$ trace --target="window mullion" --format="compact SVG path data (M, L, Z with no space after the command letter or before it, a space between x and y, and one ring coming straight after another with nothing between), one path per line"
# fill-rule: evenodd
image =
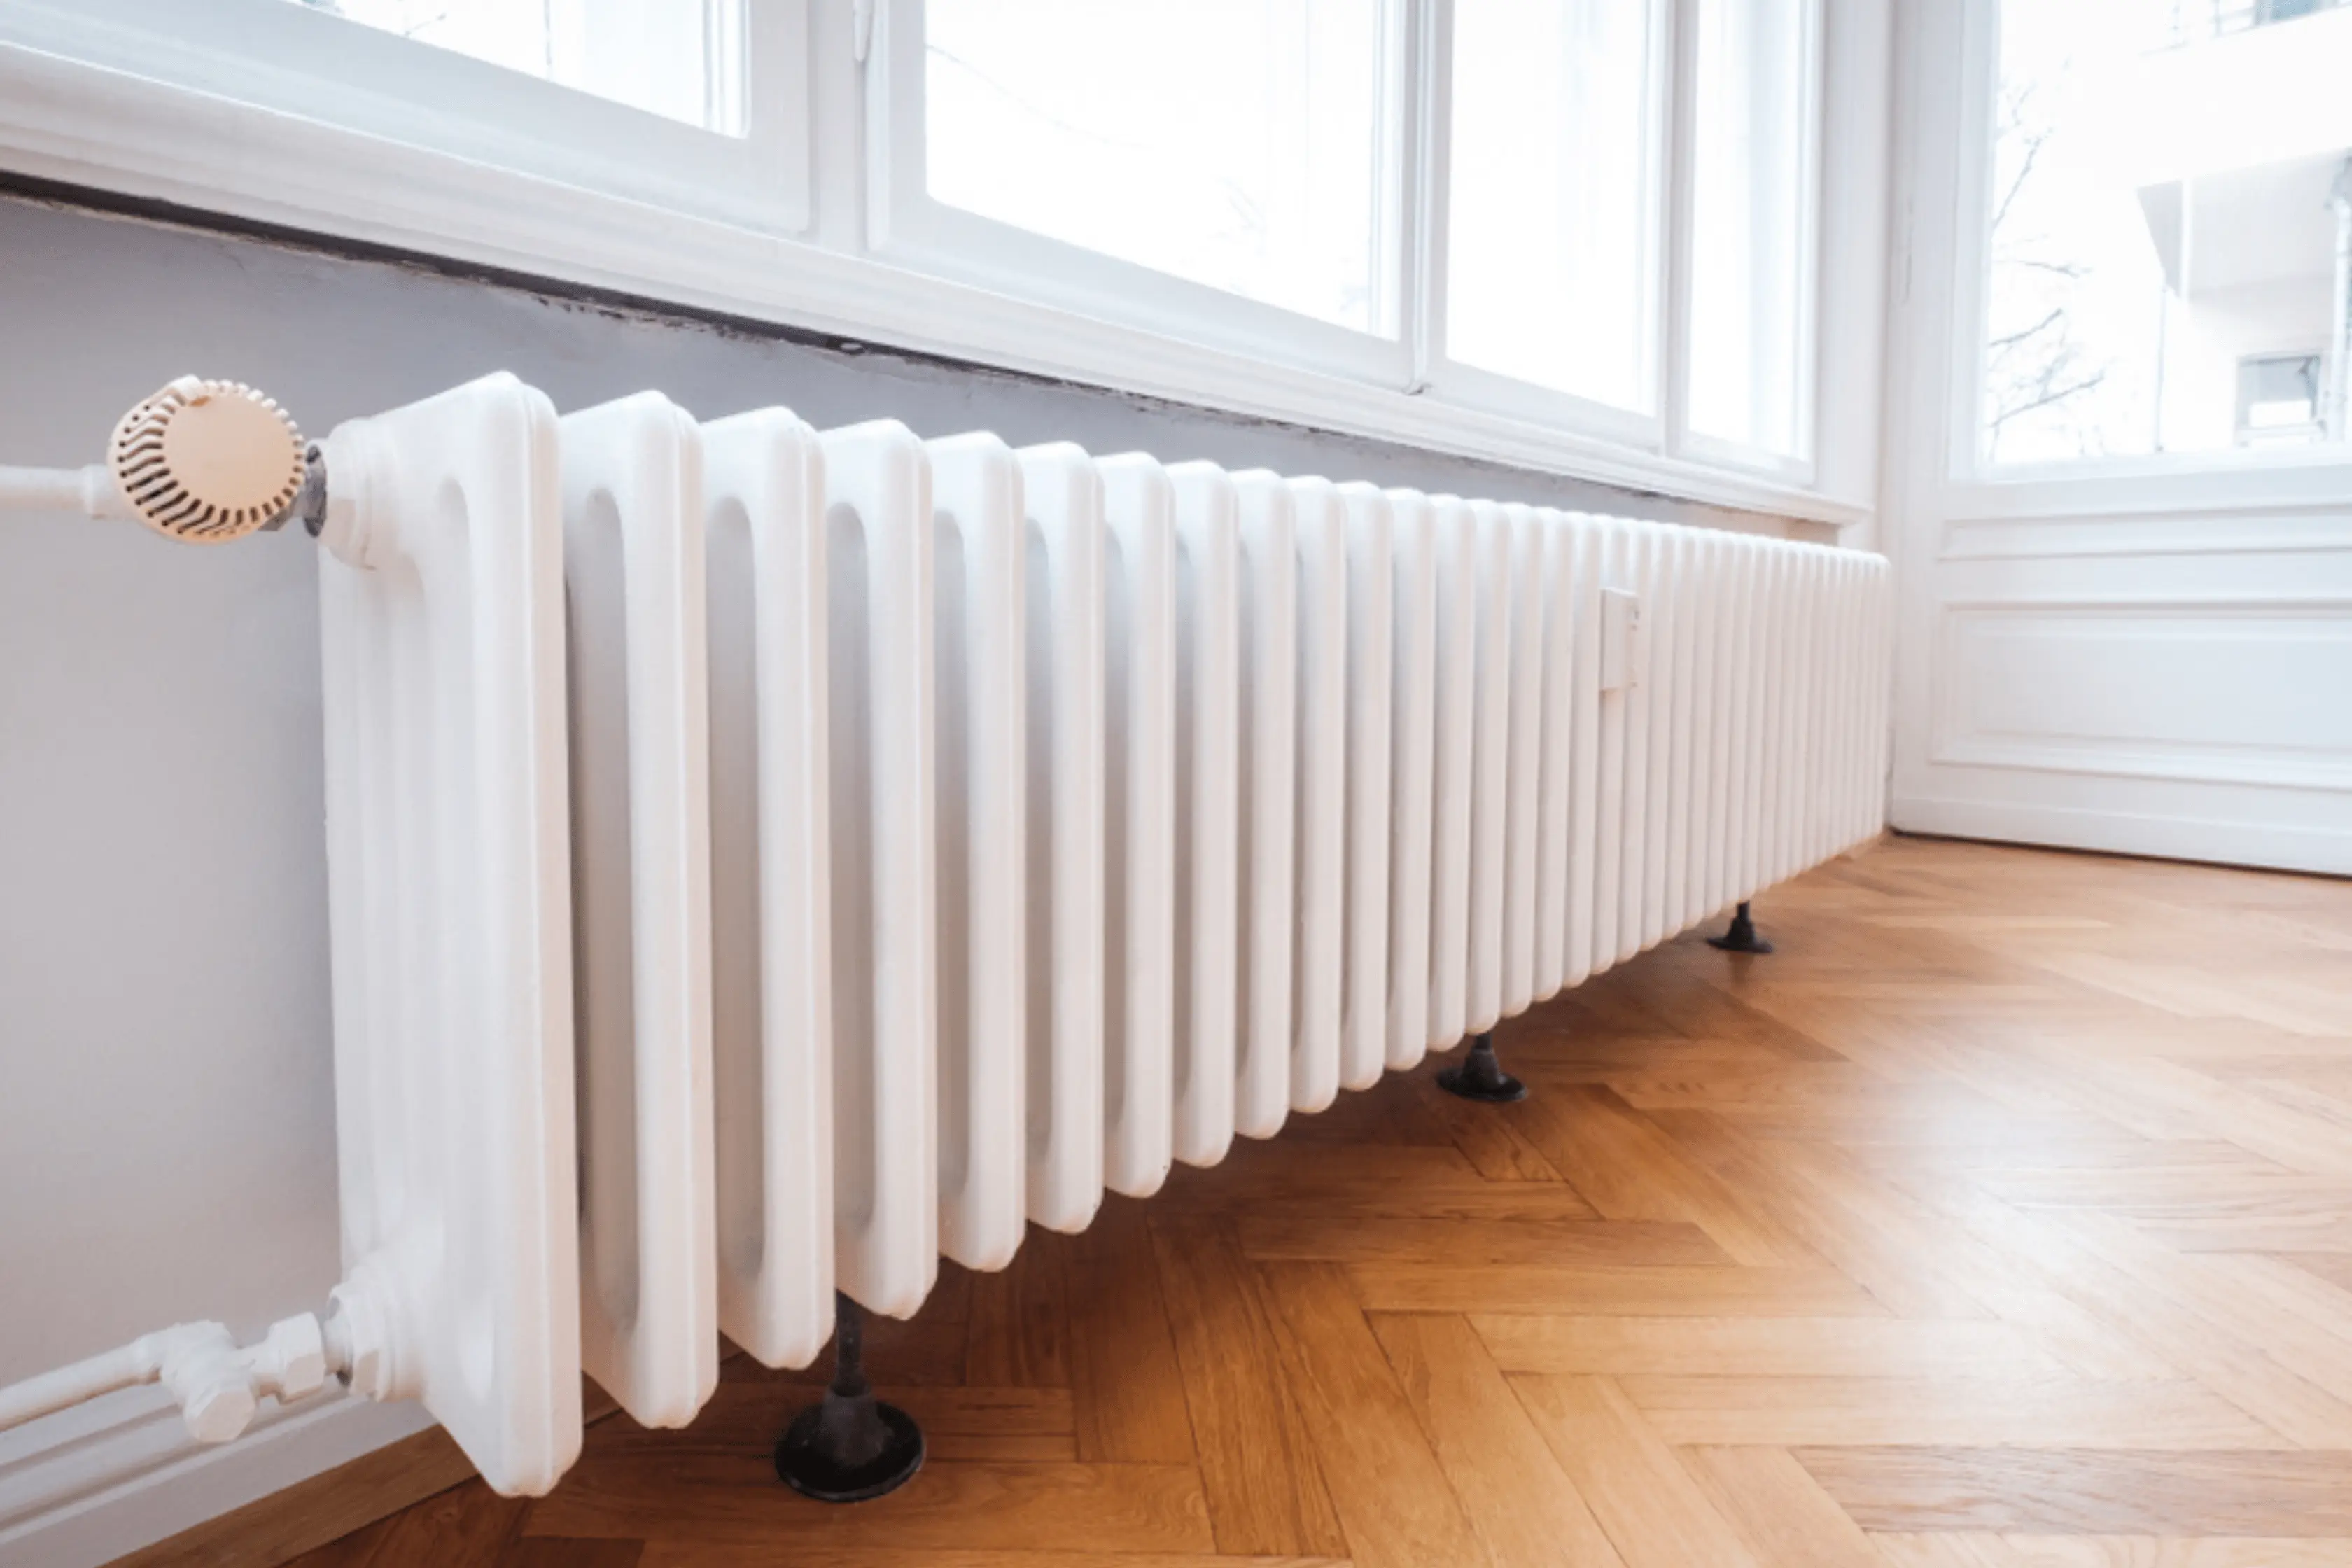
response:
M1669 59L1660 150L1664 173L1660 262L1659 360L1664 448L1669 455L1683 456L1687 445L1690 409L1691 234L1693 209L1698 0L1666 0Z
M886 68L877 59L886 19L877 14L873 20L875 47L863 65L855 57L856 16L849 0L814 0L809 16L810 68L804 106L777 101L774 84L754 78L750 86L752 114L799 112L808 116L812 129L810 239L828 248L855 255L866 248L866 193L873 159L882 156L866 134L866 119L869 100L887 93Z
M1402 331L1407 361L1406 389L1416 394L1426 389L1445 352L1445 288L1448 257L1447 213L1449 209L1452 0L1406 0L1412 6L1408 44L1411 70L1403 244L1404 250Z

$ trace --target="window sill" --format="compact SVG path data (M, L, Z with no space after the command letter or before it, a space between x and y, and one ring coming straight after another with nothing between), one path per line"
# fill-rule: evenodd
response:
M2160 516L2227 512L2250 509L2342 510L2352 506L2352 447L2315 447L2249 460L2240 454L2216 453L2015 468L1948 480L1943 488L1943 508L1953 516L1989 520L2008 519Z
M0 44L0 167L23 175L709 311L1705 503L1843 527L1869 521L1871 507L1759 476L1618 445L1509 416L1174 340L780 237L688 216L105 69L14 44Z

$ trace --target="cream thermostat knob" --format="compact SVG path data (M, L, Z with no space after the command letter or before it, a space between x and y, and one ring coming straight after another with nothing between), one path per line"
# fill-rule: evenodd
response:
M117 426L109 448L110 468L126 502L142 522L167 536L188 543L226 542L278 521L294 504L305 479L304 444L293 422L272 400L245 384L186 376L176 380L133 407Z

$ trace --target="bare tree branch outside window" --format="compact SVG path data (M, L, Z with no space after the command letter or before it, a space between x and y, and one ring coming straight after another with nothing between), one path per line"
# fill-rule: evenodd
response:
M2113 373L2115 366L2076 331L2077 291L2084 285L2086 268L2057 253L2049 236L2022 220L2020 198L2034 181L2054 128L2036 113L2034 85L2004 82L2000 90L1995 161L1998 181L1990 230L1990 299L2000 318L1990 321L1984 363L1984 436L1988 460L2000 462L2003 437L2015 420L2036 414L2046 426L2051 411L2079 409ZM2099 424L2089 416L2068 419L2079 453L2096 456L2105 447Z

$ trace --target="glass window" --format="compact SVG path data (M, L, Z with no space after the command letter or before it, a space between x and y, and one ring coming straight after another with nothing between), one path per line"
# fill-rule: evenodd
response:
M1990 184L1980 420L1982 457L1997 466L2307 445L2343 438L2342 391L2352 168L2352 10L2333 0L2220 0L2190 5L2166 0L2003 0Z
M1689 419L1694 433L1759 451L1794 458L1806 455L1812 325L1811 268L1816 149L1812 132L1816 45L1813 0L1697 0L1690 250Z
M1388 155L1391 6L1370 0L927 0L926 14L926 182L934 200L1049 237L1365 332L1394 333L1390 279L1395 173Z
M2238 369L2237 440L2239 445L2307 443L2319 436L2323 359L2312 354L2252 356L2240 360Z
M296 4L685 123L732 135L742 133L742 0L293 0Z
M1454 5L1445 351L1455 361L1627 410L1654 413L1656 312L1662 0L1458 0Z

